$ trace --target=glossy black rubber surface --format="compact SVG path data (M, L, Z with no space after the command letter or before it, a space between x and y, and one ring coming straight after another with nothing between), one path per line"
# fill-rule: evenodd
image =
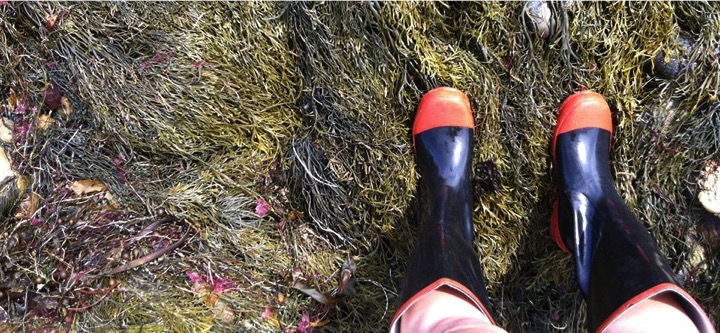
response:
M565 244L574 256L578 282L588 304L589 320L589 329L592 333L618 308L633 297L661 283L677 283L673 272L648 231L629 209L616 190L611 176L609 160L610 132L595 128L587 128L572 131L559 135L556 142L556 165L559 195L558 220L561 235Z
M416 244L406 271L404 285L399 300L403 303L424 288L443 277L452 279L462 284L473 292L484 305L486 309L490 309L486 294L483 271L474 247L474 238L472 226L472 176L471 165L473 145L473 133L471 128L457 127L441 127L422 132L415 136L415 147L417 162L421 177L418 185L419 205L420 210Z

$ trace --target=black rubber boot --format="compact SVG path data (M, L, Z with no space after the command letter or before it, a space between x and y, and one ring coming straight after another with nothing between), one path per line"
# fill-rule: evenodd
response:
M474 237L472 223L472 173L471 168L473 145L473 131L474 123L468 99L462 92L449 88L437 88L427 93L419 105L413 131L416 157L421 177L418 185L420 212L417 242L406 271L402 291L399 298L402 305L393 319L390 332L399 332L401 317L408 308L428 293L441 287L450 287L462 293L495 324L489 312L489 305L483 280L484 274L474 247Z
M551 235L560 247L574 255L577 279L588 306L588 327L590 332L602 332L633 305L662 293L672 293L701 332L715 332L712 323L702 309L689 294L681 288L665 257L647 230L629 209L615 188L610 169L609 156L612 128L610 112L603 96L586 90L568 97L561 107L553 142L553 148L559 195L553 216Z

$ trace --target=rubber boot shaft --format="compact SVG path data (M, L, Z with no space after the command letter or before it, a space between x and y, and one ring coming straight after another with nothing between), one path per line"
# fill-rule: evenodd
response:
M590 332L601 331L609 325L608 320L614 320L633 299L643 300L637 297L654 290L675 292L678 299L699 328L706 327L710 322L694 300L681 289L666 259L647 230L638 220L619 195L613 183L609 164L610 132L599 128L582 128L563 133L556 137L555 156L559 192L558 217L560 233L564 243L574 256L577 279L588 306L588 327Z
M470 290L483 304L486 309L490 309L483 280L484 276L474 245L474 238L472 226L472 193L471 189L472 177L471 164L473 144L473 135L472 128L462 127L438 127L415 135L415 145L417 160L421 176L418 188L420 213L416 244L406 271L404 285L399 300L404 303L424 288L442 278L448 278L460 283Z

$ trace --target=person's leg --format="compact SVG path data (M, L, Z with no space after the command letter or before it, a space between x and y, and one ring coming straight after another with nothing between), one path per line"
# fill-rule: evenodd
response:
M670 266L645 227L640 223L617 192L610 171L609 154L612 125L609 107L602 96L589 90L569 96L562 104L552 144L554 163L558 185L558 201L555 206L551 228L551 236L562 249L573 255L578 283L588 305L588 325L591 332L618 332L627 329L637 329L643 332L658 332L651 327L671 327L676 324L682 326L690 321L698 332L715 332L713 325L699 305L679 285Z
M671 294L665 293L640 302L618 317L617 320L608 326L605 332L610 333L643 333L647 332L660 333L673 333L677 332L692 333L698 333L698 329L677 301Z
M420 177L418 185L419 221L416 243L406 270L402 289L398 301L402 304L391 321L390 332L421 332L423 326L433 330L456 325L474 325L484 318L492 325L494 322L489 311L489 302L483 280L484 275L474 248L472 186L472 161L474 120L467 96L458 90L449 88L437 88L424 95L419 105L413 128L414 149Z
M443 287L428 294L412 306L404 315L401 324L401 332L429 333L434 332L508 333L506 331L492 324L489 319L461 294L452 288ZM451 313L448 309L452 309Z

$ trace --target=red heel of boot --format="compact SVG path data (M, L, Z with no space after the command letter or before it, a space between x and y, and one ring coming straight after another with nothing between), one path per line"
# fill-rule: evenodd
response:
M565 245L559 230L558 217L558 201L554 201L553 210L551 219L550 236L560 248L560 249L566 253L570 253L570 252Z

